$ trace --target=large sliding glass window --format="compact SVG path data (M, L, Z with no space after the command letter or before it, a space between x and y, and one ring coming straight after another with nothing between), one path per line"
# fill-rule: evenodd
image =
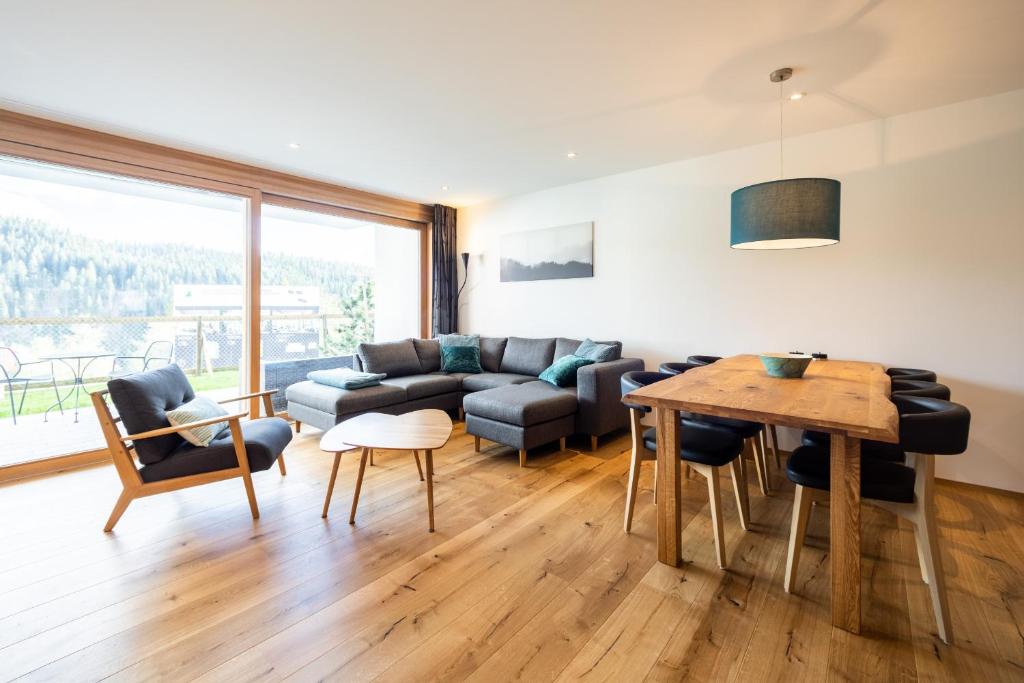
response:
M284 388L315 368L346 365L360 342L401 339L420 334L420 231L350 217L263 204L261 226L261 354L265 387L281 389L274 401L279 410L284 407Z
M219 399L239 394L245 383L245 198L16 160L0 158L0 445L0 466L105 447L87 391L102 386L109 378L175 362L184 369L197 392Z

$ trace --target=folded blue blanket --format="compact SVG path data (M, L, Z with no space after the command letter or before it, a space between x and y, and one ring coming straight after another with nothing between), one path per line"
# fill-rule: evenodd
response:
M380 385L380 380L385 378L386 374L371 373L355 371L350 368L339 368L335 369L310 371L307 375L307 379L320 384L348 390L370 387Z

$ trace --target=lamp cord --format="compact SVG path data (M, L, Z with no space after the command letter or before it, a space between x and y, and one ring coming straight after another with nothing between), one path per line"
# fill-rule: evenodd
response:
M780 173L779 171L780 180L784 178L784 173L783 156L784 152L783 139L783 111L784 103L783 82L780 80L779 87L779 118L780 140Z

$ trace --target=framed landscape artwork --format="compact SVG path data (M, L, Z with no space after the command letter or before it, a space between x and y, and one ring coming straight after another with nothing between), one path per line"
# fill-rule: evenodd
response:
M569 225L536 230L508 233L501 236L500 247L500 282L506 282L593 277L593 221Z

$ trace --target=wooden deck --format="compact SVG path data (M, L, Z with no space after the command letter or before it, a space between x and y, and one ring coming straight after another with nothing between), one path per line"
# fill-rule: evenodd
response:
M793 489L775 473L776 492L766 499L751 486L752 531L740 531L730 496L724 499L729 570L716 568L703 480L683 481L683 568L656 563L655 518L650 492L651 468L645 468L632 535L622 533L628 438L609 440L595 453L537 449L522 469L513 450L491 445L478 455L459 424L451 442L436 454L436 534L426 532L424 487L408 454L381 452L365 477L357 525L346 523L356 457L344 458L330 518L319 518L331 458L317 449L320 432L299 435L288 450L288 477L273 470L254 475L262 518L253 523L239 479L133 502L113 535L99 531L120 488L112 468L100 467L0 486L0 679L89 680L416 680L821 680L826 679L1019 681L1024 675L1024 501L1018 496L945 483L939 490L939 520L957 643L947 647L936 637L927 588L920 580L911 531L883 512L864 507L863 561L864 635L859 637L830 627L826 510L815 510L794 596L781 588Z

